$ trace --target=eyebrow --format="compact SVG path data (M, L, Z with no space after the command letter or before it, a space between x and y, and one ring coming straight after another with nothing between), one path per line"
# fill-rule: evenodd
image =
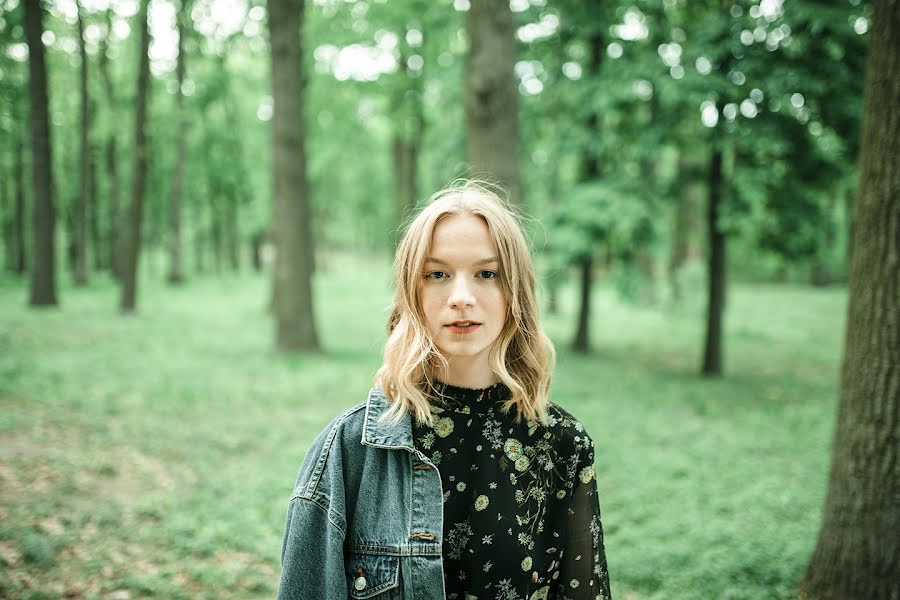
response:
M482 265L497 262L495 263L499 263L499 259L496 257L491 257L483 259L474 262L473 265ZM425 262L431 262L446 265L450 264L445 261L438 258L428 256L425 258Z

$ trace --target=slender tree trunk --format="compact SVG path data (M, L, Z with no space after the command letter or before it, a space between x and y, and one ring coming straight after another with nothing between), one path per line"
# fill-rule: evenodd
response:
M122 276L123 237L120 233L124 228L123 220L120 211L120 189L117 157L118 153L115 127L111 127L107 135L105 146L105 155L106 173L108 181L108 229L106 237L107 241L108 261L111 273L115 279L121 280ZM101 43L99 55L101 75L107 100L107 109L112 116L116 113L115 91L109 69L108 41L112 30L112 9L107 9L106 14L107 32Z
M467 160L475 176L485 174L496 179L508 189L511 202L517 204L523 201L519 161L519 96L517 79L514 71L517 55L516 25L507 0L479 0L471 3L466 20L469 44L465 75L465 119Z
M57 306L55 275L55 213L52 180L52 147L48 113L48 90L44 48L41 38L43 31L42 19L43 13L40 0L25 0L25 31L29 54L29 93L31 109L32 169L33 178L32 239L33 244L29 302L30 306Z
M800 598L823 600L900 600L900 511L897 504L900 497L900 331L900 113L900 0L873 0L874 13L867 68L859 176L860 185L849 279L849 300L839 405L828 488L818 540L800 587Z
M128 218L128 230L125 242L125 250L122 278L122 291L120 308L123 313L135 312L136 304L137 280L139 272L138 265L141 246L141 233L146 175L148 167L147 162L146 118L149 80L149 47L148 8L149 0L142 0L138 16L140 27L140 38L137 89L135 101L135 136L134 165L132 171L131 200Z
M87 261L88 206L90 159L89 144L90 114L90 103L88 85L88 57L85 46L83 17L80 2L76 1L77 26L81 61L80 78L80 116L81 122L79 152L79 180L80 186L73 209L74 240L74 280L76 285L82 286L88 284Z
M188 121L183 90L186 68L184 37L186 31L185 22L187 15L186 0L182 0L179 12L176 18L176 22L178 37L178 53L176 65L176 75L178 86L176 97L176 111L179 124L176 143L176 154L170 199L170 265L168 281L173 284L181 283L183 279L182 254L181 208L185 165L187 158L187 139Z
M105 269L107 265L106 261L108 254L103 251L103 236L100 227L100 214L97 171L97 155L98 149L95 144L90 144L89 176L88 181L89 186L88 205L88 210L90 230L90 245L92 249L93 265L95 270L99 271ZM92 121L96 111L94 108L91 112Z
M275 267L273 303L276 320L276 346L279 351L318 350L318 343L313 312L312 289L313 246L311 237L309 197L306 175L305 136L303 121L305 103L303 61L301 35L305 2L301 0L268 0L274 107L272 123L273 145L274 236L277 250Z
M229 268L236 273L240 268L240 256L238 224L238 201L233 198L229 198L225 210L224 220L226 247Z
M581 293L576 333L573 344L573 350L583 353L590 352L589 326L591 307L592 273L593 275L593 259L589 257L585 257L580 261L578 266L580 275L580 287Z
M580 304L575 338L572 345L575 351L586 353L590 351L590 310L591 289L593 282L593 256L589 254L579 260L580 278ZM588 72L590 77L594 78L599 77L605 50L604 38L601 31L597 30L590 35L588 40L589 44ZM582 151L581 162L581 181L586 182L596 179L600 176L602 169L600 156L589 146ZM601 135L600 116L593 110L587 115L586 128L590 135L599 137Z
M14 170L15 194L14 228L15 232L15 255L14 272L19 275L24 275L27 267L26 220L26 213L24 167L24 146L21 133L16 136L15 145L15 165Z
M717 376L722 374L722 322L725 304L725 279L726 239L719 225L720 208L722 199L722 182L723 178L722 151L716 147L711 151L708 179L708 198L707 223L709 244L708 271L708 299L706 340L702 371L704 376Z

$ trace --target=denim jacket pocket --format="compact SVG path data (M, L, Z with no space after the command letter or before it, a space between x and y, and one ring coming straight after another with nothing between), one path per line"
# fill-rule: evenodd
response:
M401 600L399 585L400 557L387 555L368 554L349 552L346 557L345 564L350 598L361 600L367 599L376 600Z

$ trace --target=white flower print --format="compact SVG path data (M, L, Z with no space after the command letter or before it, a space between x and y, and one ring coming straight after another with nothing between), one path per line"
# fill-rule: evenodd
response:
M434 433L430 432L418 438L422 448L426 449L430 449L432 447L435 438Z
M547 600L549 592L549 586L543 586L537 590L531 595L530 600Z
M530 464L530 460L525 456L520 456L515 462L515 466L516 470L522 472L527 470Z
M570 587L574 589L579 587L580 583L578 579L572 579L570 582Z
M466 488L466 484L463 482L459 482L456 487L459 492L463 492Z
M528 571L532 566L533 562L531 556L526 556L526 558L522 560L521 565L522 570L524 571Z
M485 495L481 495L476 498L474 505L477 511L481 511L485 509L489 503L489 498Z
M506 455L510 460L515 461L523 455L523 448L521 443L517 440L513 438L508 438L504 444L504 451Z
M593 466L589 466L583 468L579 473L579 478L582 483L585 484L589 483L594 477L594 470Z

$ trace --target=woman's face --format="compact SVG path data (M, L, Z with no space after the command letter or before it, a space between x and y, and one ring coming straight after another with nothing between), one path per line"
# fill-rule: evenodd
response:
M451 372L467 373L479 380L490 375L489 351L503 329L506 319L507 303L499 282L499 260L497 250L491 239L487 225L481 217L471 214L447 215L437 223L433 232L429 254L424 264L423 280L418 293L420 306L425 316L427 328L436 346L449 363Z

